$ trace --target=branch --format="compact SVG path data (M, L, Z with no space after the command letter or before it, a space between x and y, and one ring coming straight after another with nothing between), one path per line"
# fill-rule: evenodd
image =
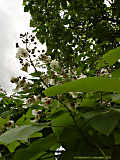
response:
M79 128L79 127L76 121L75 117L73 113L64 103L60 102L68 111L70 114L72 118L74 123L75 123L76 127Z
M106 156L104 152L100 146L96 144L95 144L98 149L103 156L104 158L104 160L108 160L109 159L108 156Z
M32 67L34 68L35 72L39 72L38 71L33 62L30 55L29 56L29 61ZM39 77L41 82L48 88L48 86L43 80L41 77ZM26 45L26 50L28 50L27 42L25 43ZM26 35L26 39L28 39L27 34Z

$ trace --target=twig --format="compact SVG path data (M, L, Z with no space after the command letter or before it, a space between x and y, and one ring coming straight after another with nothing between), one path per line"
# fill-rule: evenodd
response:
M108 160L108 158L105 154L101 147L96 144L95 144L99 151L100 151L104 158L104 160Z
M29 56L29 61L33 68L34 68L35 72L39 72L38 71L33 62L30 55ZM41 82L48 88L48 86L43 80L41 77L39 77ZM28 50L27 42L25 43L26 45L26 50ZM26 40L27 38L27 33L26 35Z
M68 111L70 114L72 118L74 123L75 123L75 125L79 130L79 126L78 126L73 113L64 103L60 102Z

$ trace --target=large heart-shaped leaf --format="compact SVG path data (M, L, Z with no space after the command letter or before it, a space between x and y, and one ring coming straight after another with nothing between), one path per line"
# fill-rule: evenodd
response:
M57 143L56 138L55 136L51 134L52 135L47 136L49 137L43 138L42 138L30 144L29 147L22 149L24 148L22 148L17 151L16 152L14 157L13 160L22 160L20 159L25 160L35 160L39 158L39 156L43 154L43 152L44 154L46 150L47 152L49 148L50 148Z
M103 55L102 59L98 60L97 61L97 67L98 69L102 67L104 67L109 64L110 66L116 63L120 58L120 47L118 47L109 51Z
M66 112L64 113L63 113L52 120L52 125L53 131L58 138L60 138L58 137L62 134L64 127L69 127L74 125L73 119L72 118L70 114L71 113Z
M26 125L11 129L0 136L0 143L5 144L9 144L15 141L20 140L26 140L31 135L36 132L39 131L48 126L48 123L43 124L45 123L38 125Z
M99 77L91 77L82 79L78 80L75 80L71 82L64 83L63 85L55 86L49 88L44 91L44 93L48 96L55 96L57 94L61 94L74 91L76 92L80 91L81 92L89 92L94 91L92 92L99 91L103 91L107 92L120 91L120 80L118 79L107 78Z
M109 65L113 65L116 61L117 62L119 58L120 60L120 47L113 49L109 51L105 54L104 53L103 58Z
M114 130L118 123L120 119L120 115L119 113L114 111L109 111L111 112L104 112L103 114L95 116L92 120L89 121L89 126L90 124L93 128L101 133L106 135L109 136L113 130Z

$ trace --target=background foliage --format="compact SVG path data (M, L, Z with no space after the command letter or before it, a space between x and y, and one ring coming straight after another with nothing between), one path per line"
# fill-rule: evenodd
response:
M18 50L16 57L19 61L21 65L21 70L29 73L29 76L23 77L12 77L11 82L16 84L16 90L9 98L3 90L0 95L1 99L0 104L0 156L1 160L45 160L43 159L51 160L56 159L60 160L87 159L119 159L120 141L120 91L119 82L120 84L120 62L119 64L120 52L119 44L120 38L119 16L120 14L119 1L110 2L108 7L103 0L93 1L81 0L52 0L23 0L24 11L31 14L30 26L34 28L36 36L27 33L19 35L23 44L22 48L17 42L16 45ZM37 42L35 37L42 43L46 43L47 51L37 49ZM34 68L32 73L28 72L30 67ZM61 145L64 149L60 149Z

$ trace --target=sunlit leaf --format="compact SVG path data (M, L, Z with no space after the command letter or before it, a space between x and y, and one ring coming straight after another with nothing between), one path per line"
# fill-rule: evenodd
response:
M25 140L29 138L32 134L43 129L44 128L48 126L48 122L47 124L42 123L44 124L36 125L26 125L19 127L11 129L6 132L0 136L0 143L7 144L9 144L15 141L20 140Z
M16 148L20 145L20 143L16 141L14 141L14 142L8 145L7 146L10 152L14 152Z
M105 78L99 77L90 77L88 78L81 79L79 80L75 80L71 82L65 83L63 85L55 86L49 88L44 91L44 93L48 96L55 96L57 94L61 94L74 91L77 92L89 92L102 91L107 92L120 91L120 86L119 88L120 80L116 79Z

